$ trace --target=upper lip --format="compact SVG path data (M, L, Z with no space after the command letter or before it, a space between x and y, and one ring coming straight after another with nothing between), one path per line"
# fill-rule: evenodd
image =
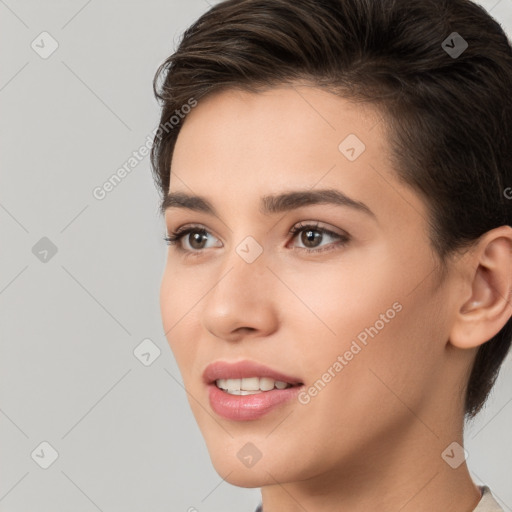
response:
M284 374L260 363L248 360L238 361L239 362L216 361L208 365L203 372L203 379L206 384L211 384L219 379L232 379L256 377L266 377L274 379L276 381L280 381L292 384L302 384L299 378Z

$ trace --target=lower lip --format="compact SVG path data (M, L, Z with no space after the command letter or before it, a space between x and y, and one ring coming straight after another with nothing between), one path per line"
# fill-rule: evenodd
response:
M209 384L209 399L211 407L215 413L229 420L241 421L254 420L263 416L271 411L296 397L300 390L304 386L295 386L281 390L276 389L249 395L233 395L221 390L214 384Z

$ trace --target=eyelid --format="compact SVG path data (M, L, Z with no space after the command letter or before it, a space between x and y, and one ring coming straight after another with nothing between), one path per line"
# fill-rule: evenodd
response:
M300 221L292 226L288 232L289 235L293 235L292 240L296 238L299 233L308 229L333 237L338 238L338 242L334 242L318 248L293 247L292 250L297 250L308 253L313 254L324 252L347 244L351 238L349 234L345 231L338 233L329 227L321 225L320 221ZM212 232L200 224L187 224L177 228L164 238L169 246L175 246L177 250L188 255L202 255L206 249L191 250L183 248L181 244L182 239L192 232L196 232L209 235ZM216 235L212 235L217 239Z
M202 232L208 235L212 235L211 231L203 225L199 224L187 224L177 228L164 238L168 245L172 245L176 247L176 249L184 253L194 254L198 254L202 253L206 249L194 250L194 251L187 249L183 248L181 244L182 240L191 232ZM218 238L214 235L212 236L218 240ZM171 242L174 238L176 242Z
M338 241L316 248L293 247L292 250L299 250L308 254L316 254L336 249L340 246L345 246L351 239L350 235L345 230L338 234L334 229L321 225L319 221L302 221L292 226L288 233L293 235L293 239L295 239L299 233L308 229L313 231L317 231L325 235L338 239Z

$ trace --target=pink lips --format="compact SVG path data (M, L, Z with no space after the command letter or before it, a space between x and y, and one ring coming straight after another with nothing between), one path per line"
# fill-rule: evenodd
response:
M210 405L214 412L227 419L238 421L254 420L261 417L277 407L287 402L295 397L301 389L301 382L298 378L281 373L261 364L246 360L235 363L230 363L218 361L207 366L203 374L203 380L208 385ZM215 383L216 379L241 378L248 378L251 377L266 377L291 384L294 386L283 390L275 389L249 395L232 395L218 388Z
M221 361L217 361L207 366L203 374L203 379L207 385L213 383L218 379L260 377L267 377L279 381L286 382L292 384L297 384L301 383L300 379L283 374L261 364L247 360L234 363L229 363Z

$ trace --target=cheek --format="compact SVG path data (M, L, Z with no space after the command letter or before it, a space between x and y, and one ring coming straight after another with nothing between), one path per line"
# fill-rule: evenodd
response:
M203 287L197 280L191 279L173 270L175 267L168 263L163 274L160 290L160 307L163 330L180 369L189 365L190 360L194 358L201 336L199 330L198 308L194 306L204 293ZM183 375L184 380L187 375Z
M169 270L167 265L164 271L164 274L162 278L160 289L160 309L163 329L169 342L173 337L172 333L173 331L173 327L176 323L178 319L176 307L176 295L180 293L173 284L172 274Z
M376 249L364 257L360 252L357 260L348 255L335 267L319 266L316 273L290 273L288 282L298 297L304 298L310 312L300 303L287 309L288 325L301 326L301 332L297 331L299 362L310 385L320 380L318 395L311 396L311 403L316 402L318 407L325 407L325 414L333 417L331 406L337 409L363 412L381 407L383 397L391 408L397 399L393 392L414 403L419 402L432 376L438 369L436 363L442 355L444 330L437 303L442 303L433 291L431 262L428 258L399 251L394 255Z
M209 289L204 280L199 274L199 272L185 267L179 263L176 256L169 256L163 274L160 289L160 303L162 319L166 332L172 328L172 333L176 330L192 316L197 314L200 304L197 304L200 300Z
M297 341L303 344L299 351L311 349L312 340L323 340L325 348L331 347L336 350L348 349L352 338L363 332L378 322L379 331L385 326L379 316L388 312L386 320L393 319L398 313L399 305L393 307L400 297L400 285L390 264L391 256L381 257L377 254L385 249L377 247L363 251L350 249L336 260L315 264L311 262L304 262L281 269L278 273L289 288L280 291L288 306L283 312L287 316L283 323L287 327L307 324L306 331L302 335L297 330ZM315 351L319 347L313 343Z
M440 378L441 368L439 364L445 346L443 320L438 316L439 310L428 289L407 295L401 295L386 287L364 303L354 304L338 315L336 326L339 336L335 347L324 345L325 350L314 349L304 350L311 362L310 384L320 389L307 406L311 406L311 417L323 418L323 429L327 432L333 429L355 432L361 429L362 436L368 434L368 440L410 416L410 410L420 411L428 395L428 390L433 382ZM329 368L336 376L332 379L328 373ZM368 411L372 411L372 420L368 416ZM321 381L318 387L313 383Z

